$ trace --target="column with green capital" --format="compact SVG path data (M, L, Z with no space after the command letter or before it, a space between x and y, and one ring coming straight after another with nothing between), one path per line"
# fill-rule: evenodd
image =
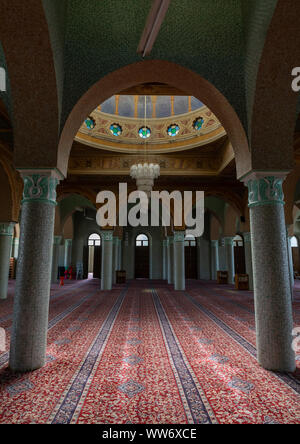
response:
M252 250L253 280L254 290L257 346L257 355L258 361L264 368L275 371L292 372L296 369L294 352L292 348L292 334L293 324L289 274L287 244L284 211L284 198L282 184L286 174L281 172L275 173L252 172L242 179L248 187L248 202L250 210L250 219Z
M63 176L57 169L41 169L39 170L20 170L24 183L21 223L20 230L20 242L14 306L13 322L10 351L10 367L13 371L20 372L31 371L42 367L45 363L48 322L48 313L50 290L52 257L54 222L56 199L56 187Z

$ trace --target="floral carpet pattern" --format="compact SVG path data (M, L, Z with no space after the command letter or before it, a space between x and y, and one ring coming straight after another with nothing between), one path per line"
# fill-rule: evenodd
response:
M64 287L53 286L51 292L47 356L47 362L44 368L25 374L12 374L8 368L8 352L0 353L0 423L95 423L99 424L132 423L161 424L167 423L188 424L248 423L255 424L300 423L300 382L298 374L300 366L294 375L269 372L261 368L256 360L253 293L235 291L232 286L219 286L214 282L188 281L186 292L176 292L162 281L133 281L126 285L115 286L111 292L100 291L98 279L78 282L71 281ZM6 330L8 351L12 316L14 283L10 282L8 300L0 302L0 326ZM295 287L294 316L295 325L300 326L300 291Z

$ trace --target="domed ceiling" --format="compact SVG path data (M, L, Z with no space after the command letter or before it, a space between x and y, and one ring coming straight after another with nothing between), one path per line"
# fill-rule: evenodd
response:
M164 95L154 96L132 95L115 95L104 102L85 119L75 139L77 141L90 146L105 150L136 153L148 149L152 152L159 153L184 150L207 144L221 138L226 134L224 129L214 114L196 98L189 96L172 96Z

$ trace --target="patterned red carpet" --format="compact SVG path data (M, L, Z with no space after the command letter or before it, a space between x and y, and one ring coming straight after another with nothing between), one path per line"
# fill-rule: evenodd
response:
M47 358L47 364L43 369L23 375L10 373L7 367L8 352L0 354L0 423L176 423L275 423L300 423L300 385L297 375L279 374L265 371L256 362L253 298L251 292L237 292L230 286L219 286L210 282L189 282L187 292L176 292L160 281L134 281L127 286L116 286L112 292L99 292L99 281L94 280L76 283L72 282L62 288L53 286L51 293ZM8 300L0 303L0 327L5 328L9 341L14 283L10 283ZM295 292L294 312L296 325L300 326L300 294Z

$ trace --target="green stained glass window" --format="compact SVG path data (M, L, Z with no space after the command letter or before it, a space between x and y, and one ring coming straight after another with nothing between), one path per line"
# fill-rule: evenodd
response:
M94 119L90 116L85 120L85 124L88 130L89 129L94 129L96 125L96 123Z
M198 131L201 129L204 123L204 119L201 117L199 117L195 119L193 123L193 128Z
M170 137L174 137L177 136L180 130L180 128L177 124L173 124L168 127L167 132Z
M121 135L122 133L122 128L119 124L115 123L110 126L110 131L115 137L116 135L116 137Z
M141 127L139 130L139 136L144 139L146 139L150 137L151 133L151 132L150 128L146 127Z

